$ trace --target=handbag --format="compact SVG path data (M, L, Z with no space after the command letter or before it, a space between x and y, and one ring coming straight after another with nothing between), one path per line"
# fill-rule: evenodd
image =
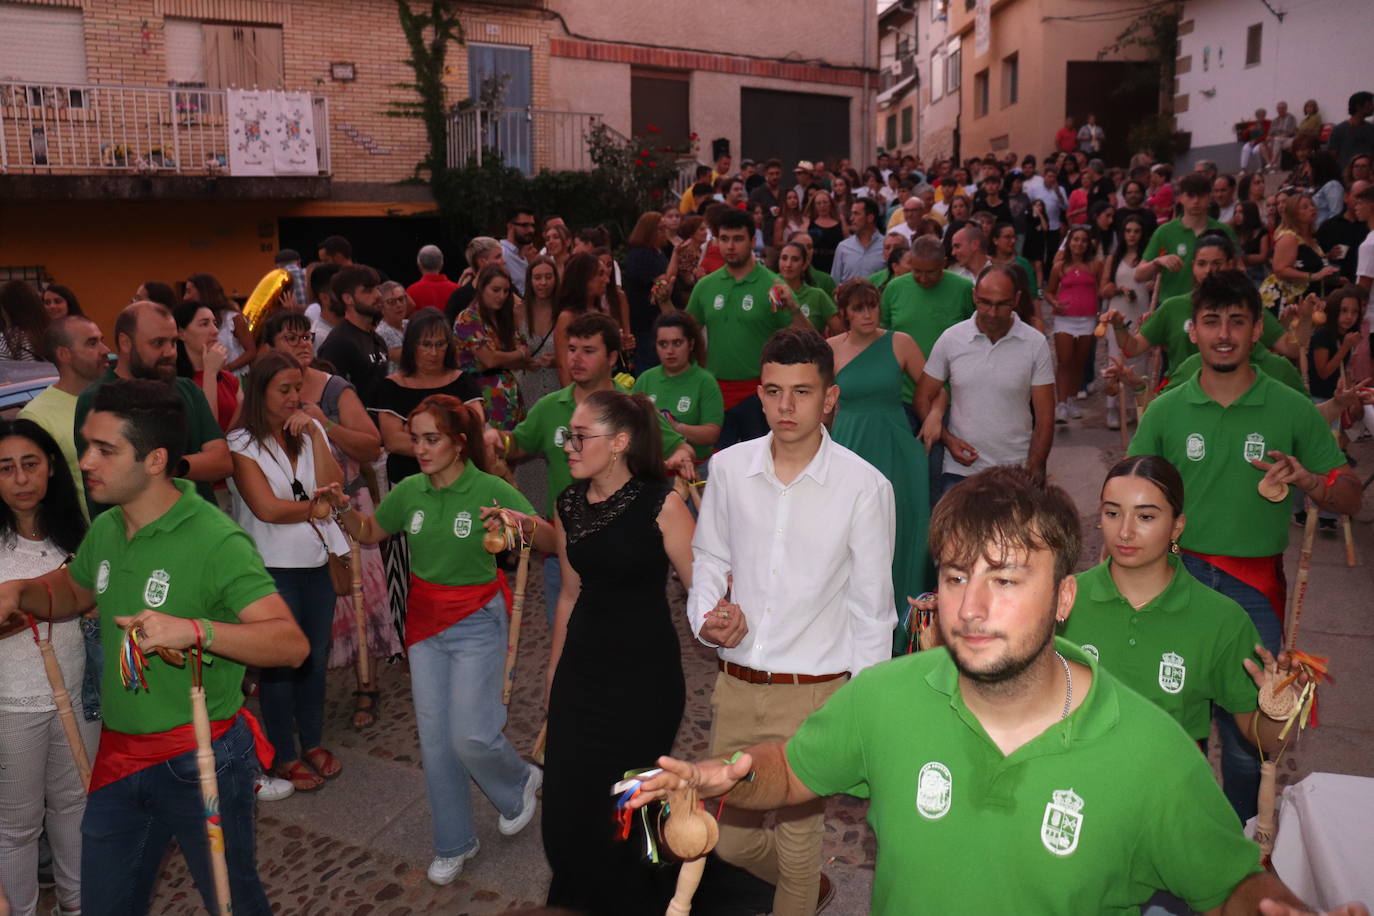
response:
M327 562L331 583L336 596L347 596L352 594L352 572L350 556L336 554L329 550L328 546L318 528L311 522L311 527L326 550Z

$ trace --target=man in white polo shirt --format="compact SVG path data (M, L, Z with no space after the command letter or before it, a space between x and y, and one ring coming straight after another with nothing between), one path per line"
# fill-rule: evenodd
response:
M1053 440L1053 364L1044 336L1018 319L1014 311L1016 289L1012 266L993 264L986 269L974 290L975 316L950 327L939 337L930 353L915 394L916 410L924 419L941 388L948 381L951 392L949 418L942 441L945 446L943 492L973 473L998 465L1023 465L1042 478Z

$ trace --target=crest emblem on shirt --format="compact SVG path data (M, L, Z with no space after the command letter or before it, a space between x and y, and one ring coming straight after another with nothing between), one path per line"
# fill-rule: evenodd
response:
M1258 460L1263 460L1266 456L1266 444L1263 435L1257 432L1248 434L1245 439L1243 450L1244 459L1248 462Z
M1205 438L1199 433L1191 433L1186 440L1186 457L1192 461L1200 461L1205 457L1206 453Z
M715 310L723 310L725 303L725 298L723 294L717 294L713 301L713 306Z
M742 310L747 312L752 310L754 306L754 298L751 293L743 296L741 304Z
M804 317L810 318L810 307L806 304L802 304L800 307L800 311Z
M949 810L952 799L952 777L947 767L940 762L932 761L925 764L919 772L915 803L917 811L925 818L935 820L942 818Z
M1177 255L1181 258L1186 258L1188 253L1186 243L1180 242L1176 248Z
M454 535L459 538L465 538L470 535L472 527L472 520L471 513L467 511L462 511L457 514L454 520Z
M553 439L555 447L559 448L563 448L567 440L569 429L565 426L559 426L554 430Z
M1051 802L1047 803L1040 831L1040 837L1045 848L1056 855L1067 856L1076 851L1083 825L1082 809L1085 801L1071 789L1053 791Z
M102 560L98 568L96 580L96 589L97 593L104 593L109 585L110 565L108 560Z
M1084 652L1096 660L1100 660L1099 651L1095 645L1091 644L1083 644L1081 647Z
M1190 317L1183 322L1182 328L1185 335L1190 333L1193 327L1193 319Z
M410 534L418 534L422 527L424 519L424 510L416 510L413 514L410 521L409 528Z
M1161 689L1170 694L1178 694L1183 688L1186 677L1186 667L1184 658L1173 652L1167 652L1162 656L1159 668L1158 682Z
M153 570L146 582L143 596L145 603L151 608L161 607L165 602L169 591L170 577L169 573L163 569Z
M684 413L691 409L692 399L688 396L681 396L677 403L676 408L679 413Z

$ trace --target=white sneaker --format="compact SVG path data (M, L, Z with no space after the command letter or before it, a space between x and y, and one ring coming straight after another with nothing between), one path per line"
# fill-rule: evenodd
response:
M1089 392L1087 388L1082 388L1078 391L1076 396L1077 400L1085 400L1089 397Z
M1055 413L1055 422L1058 424L1066 424L1068 421L1068 409L1066 403L1061 402L1056 406Z
M500 817L498 821L498 829L501 834L508 836L515 835L527 826L534 816L536 805L536 793L542 784L543 773L542 769L531 764L527 766L529 772L523 793L523 805L521 811L513 818Z
M1121 427L1120 411L1114 407L1106 410L1106 417L1107 427L1111 430L1119 430Z
M1067 413L1070 418L1076 420L1081 419L1083 415L1081 409L1076 402L1072 401L1067 403Z
M480 842L467 852L455 857L435 857L429 866L427 872L427 878L433 885L442 886L452 883L460 874L466 861L476 856L480 849Z
M279 801L287 798L294 794L295 789L290 781L266 774L260 774L255 779L255 791L257 800L265 802Z

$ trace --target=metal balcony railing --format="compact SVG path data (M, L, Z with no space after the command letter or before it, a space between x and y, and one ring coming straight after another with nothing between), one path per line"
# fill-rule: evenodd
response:
M587 143L593 129L601 122L601 114L528 108L470 108L454 111L448 121L447 166L458 169L471 162L480 165L495 152L507 166L519 169L528 176L542 170L586 171L593 167Z
M203 88L163 88L84 84L78 85L0 81L0 169L10 173L67 174L131 172L145 174L212 175L229 173L230 125L227 115L226 90ZM323 96L311 95L319 175L331 174L328 101Z

